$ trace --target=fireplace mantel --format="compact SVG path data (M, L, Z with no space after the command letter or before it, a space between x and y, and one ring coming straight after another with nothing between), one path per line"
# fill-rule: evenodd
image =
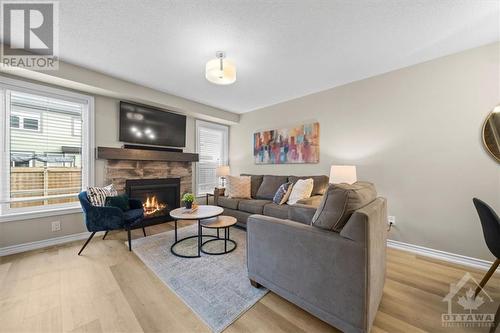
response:
M97 155L97 159L118 160L152 161L186 162L199 162L199 155L195 153L170 152L166 151L145 150L139 149L122 148L101 147L97 147L96 153Z

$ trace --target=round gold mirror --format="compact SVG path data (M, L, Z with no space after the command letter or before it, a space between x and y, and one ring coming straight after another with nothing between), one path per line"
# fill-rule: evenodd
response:
M500 163L500 105L496 106L486 120L483 127L483 132L482 134L483 138L483 142L487 151Z

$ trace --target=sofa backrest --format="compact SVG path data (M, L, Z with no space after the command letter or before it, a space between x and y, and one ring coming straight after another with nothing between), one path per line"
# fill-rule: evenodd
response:
M251 178L251 196L252 198L256 198L257 192L262 183L263 179L264 176L262 175L241 174L240 174L240 176L250 176Z
M288 181L288 176L267 175L263 175L263 180L256 194L256 199L272 200L276 192L280 186Z
M256 175L243 173L239 176L251 176L251 197L257 199L272 200L280 185L287 182L290 182L294 184L300 179L305 179L312 178L314 182L314 186L311 194L312 196L319 195L323 195L327 189L329 180L328 176L323 175L311 176L291 176L283 175L285 176L277 175Z
M316 176L290 176L288 177L288 181L294 184L300 179L305 179L312 178L314 182L313 189L311 195L311 196L318 195L323 195L328 187L329 183L329 177L324 175L320 175Z

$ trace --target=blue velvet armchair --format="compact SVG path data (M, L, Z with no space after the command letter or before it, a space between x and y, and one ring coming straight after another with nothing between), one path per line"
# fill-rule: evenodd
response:
M144 217L142 202L134 199L129 199L130 210L124 212L120 209L115 207L101 207L92 205L87 196L87 192L83 190L78 196L84 214L84 218L87 229L91 234L77 255L80 255L97 231L105 231L103 238L104 239L109 231L114 230L125 229L128 234L128 238L129 250L131 251L131 229L141 228L141 223ZM142 228L145 237L146 235L144 227Z

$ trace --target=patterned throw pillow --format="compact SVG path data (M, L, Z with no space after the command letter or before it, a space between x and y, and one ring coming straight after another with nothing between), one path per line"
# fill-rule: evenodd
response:
M251 199L251 177L247 176L226 176L226 195L230 198Z
M87 196L92 205L97 206L105 206L105 203L106 197L111 196L117 196L118 194L113 184L109 185L101 188L102 187L89 187L87 190Z
M276 204L281 205L286 203L292 190L292 184L293 183L289 182L288 183L282 184L278 189L274 196L273 201Z
M295 184L293 187L287 203L290 205L297 203L298 200L309 198L311 195L313 188L314 183L312 178L308 178L310 179L299 179Z

